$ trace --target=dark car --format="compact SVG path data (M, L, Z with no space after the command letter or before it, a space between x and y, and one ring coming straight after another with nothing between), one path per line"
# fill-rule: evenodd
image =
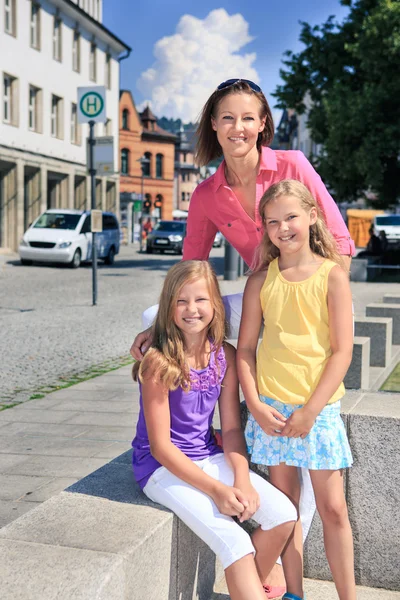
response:
M155 251L162 253L167 250L172 251L178 254L182 254L183 250L183 241L186 234L186 222L176 221L168 221L160 220L147 237L146 242L146 251L149 255Z

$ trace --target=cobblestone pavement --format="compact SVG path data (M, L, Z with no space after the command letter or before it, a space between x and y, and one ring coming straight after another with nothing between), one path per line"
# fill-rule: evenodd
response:
M120 357L127 355L135 334L141 329L141 312L150 305L156 303L166 271L181 258L175 255L146 255L138 253L137 247L122 247L114 266L99 265L98 276L98 303L96 307L92 307L91 274L90 264L75 271L64 267L46 266L22 267L17 255L0 255L0 349L2 360L2 367L0 371L0 402L6 403L24 401L41 386L58 383L60 377L67 377L106 361L117 364ZM356 314L363 315L366 303L380 301L384 292L400 293L400 284L352 283ZM222 293L234 293L243 290L245 279L234 282L221 281ZM213 249L211 257L214 265L222 280L223 266L223 249Z
M105 361L118 361L119 357L128 355L130 346L136 333L141 330L141 315L144 309L157 302L163 280L168 269L182 257L173 254L155 255L139 254L136 247L122 247L114 265L110 267L99 263L98 276L98 306L92 307L91 265L86 265L77 270L61 267L43 265L26 267L21 266L17 255L0 255L0 349L2 360L2 367L0 371L0 402L23 401L40 386L58 383L59 376L69 376ZM213 249L212 256L216 267L221 273L223 268L223 249ZM241 291L244 282L233 282L224 282L222 287L227 292Z

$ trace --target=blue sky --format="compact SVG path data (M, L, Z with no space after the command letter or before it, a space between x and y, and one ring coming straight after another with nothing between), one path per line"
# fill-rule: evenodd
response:
M323 23L332 13L340 22L348 13L348 8L342 6L338 0L238 0L203 0L194 4L178 0L103 0L103 23L132 48L132 56L121 64L121 87L131 90L136 103L140 107L148 101L157 116L180 117L185 121L196 118L202 105L217 84L225 79L237 76L253 79L261 85L272 107L274 102L270 94L280 82L279 71L284 50L300 51L302 47L299 37L301 27L299 21L305 21L313 25Z

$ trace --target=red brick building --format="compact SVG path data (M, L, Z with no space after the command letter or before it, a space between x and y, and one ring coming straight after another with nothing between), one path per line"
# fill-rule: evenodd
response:
M174 161L176 136L164 130L157 125L156 118L148 106L141 114L137 110L131 92L127 90L120 90L120 127L119 132L120 154L120 194L132 193L144 198L150 205L147 211L152 216L164 219L172 219L174 183ZM143 178L142 175L142 164L139 160L143 157L147 160L143 162Z

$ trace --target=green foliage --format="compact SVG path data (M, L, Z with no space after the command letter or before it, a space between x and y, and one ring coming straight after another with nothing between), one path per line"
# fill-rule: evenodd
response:
M301 40L306 47L298 55L288 51L281 74L284 83L278 87L274 95L278 101L276 106L293 108L300 114L306 110L306 98L310 99L311 108L308 115L308 124L315 142L323 144L323 154L314 160L321 175L327 184L334 189L337 200L349 200L361 196L368 190L374 192L378 198L372 204L377 208L387 208L395 205L400 195L400 4L399 0L341 0L341 4L350 7L349 16L340 25L331 16L324 24L314 27L302 22Z

